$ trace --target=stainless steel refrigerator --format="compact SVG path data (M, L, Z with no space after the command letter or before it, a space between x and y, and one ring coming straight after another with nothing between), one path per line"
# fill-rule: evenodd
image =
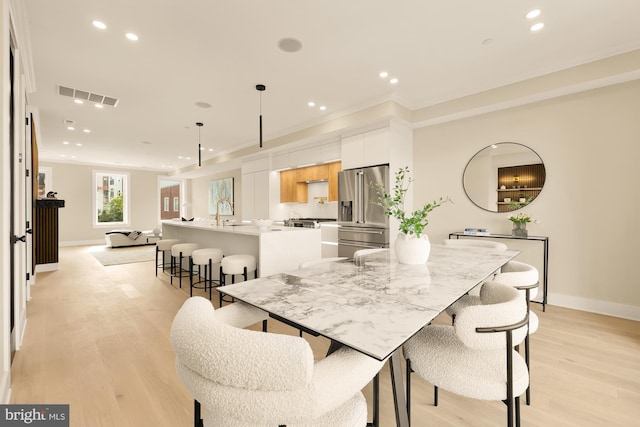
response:
M380 184L389 192L389 165L376 166L346 170L339 172L338 177L338 222L340 226L338 232L338 256L352 257L355 251L362 249L379 248L389 248L389 220L384 214L383 208L375 204L377 197L375 185Z

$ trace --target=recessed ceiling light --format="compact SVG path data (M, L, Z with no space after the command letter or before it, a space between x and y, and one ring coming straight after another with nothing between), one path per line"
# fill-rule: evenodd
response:
M531 26L530 29L531 32L535 32L539 31L544 27L544 23L540 22Z
M492 149L496 149L499 147L495 144L492 144L491 147Z
M78 99L74 99L74 102L78 104L83 104L84 102L82 100Z
M325 111L327 107L323 105L319 107L320 110Z
M92 132L88 129L83 129L83 132L85 133L89 133Z
M186 160L190 160L192 158L188 156L189 157L185 157Z
M76 143L77 148L78 147L81 147L83 145L80 143Z
M63 158L67 156L65 154L61 154L61 158L62 156Z
M104 106L101 104L96 104L98 103L94 104L95 108L102 109L103 109Z
M94 27L98 28L103 30L107 28L106 24L103 23L103 22L96 20L95 19L92 23Z
M182 156L178 156L179 159L182 159Z
M530 11L526 14L526 18L529 19L533 19L541 15L541 10L539 9L535 9Z
M69 145L69 142L67 141L63 141L63 145Z
M287 37L289 38L284 38L279 40L277 44L280 49L281 50L288 53L294 53L300 51L302 48L302 44L300 40L293 38Z
M311 101L309 103L308 101L308 106L310 107L314 107L316 105L315 102Z
M398 78L391 78L389 81L390 83L395 85L396 84L398 83Z
M76 129L72 126L68 126L67 129L72 131Z
M379 73L379 77L382 78L387 78L389 74L387 73L389 72L383 71Z
M200 147L200 151L204 151L206 149L204 147Z
M125 35L127 39L134 41L137 41L139 38L136 34L132 33L126 33Z
M208 150L209 152L213 152L215 150L213 148L209 148Z
M72 155L71 158L74 159L77 157L74 155Z

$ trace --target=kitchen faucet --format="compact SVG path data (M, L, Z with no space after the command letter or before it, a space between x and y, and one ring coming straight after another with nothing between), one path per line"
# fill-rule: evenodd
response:
M216 213L215 218L216 226L219 227L220 225L220 204L225 202L229 204L232 209L233 207L233 202L228 198L221 198L217 200L216 207Z

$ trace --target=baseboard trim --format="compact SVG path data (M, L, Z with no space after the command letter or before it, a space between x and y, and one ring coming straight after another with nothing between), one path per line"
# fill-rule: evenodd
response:
M36 266L36 270L35 268L36 273L52 271L55 271L59 269L59 265L56 261L56 263L38 264Z
M72 246L76 246L97 245L106 245L106 241L104 239L101 239L97 240L93 240L77 241L73 241L59 242L59 247Z
M2 404L9 404L11 395L10 380L10 371L4 371L0 380L0 386L1 400Z
M640 321L640 307L606 301L590 299L581 297L571 296L561 294L549 293L548 298L549 305L552 305L600 314L627 319L636 321Z

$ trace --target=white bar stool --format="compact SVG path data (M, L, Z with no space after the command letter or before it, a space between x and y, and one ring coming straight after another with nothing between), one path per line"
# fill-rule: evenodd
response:
M194 250L198 249L198 244L194 243L181 243L177 244L174 244L171 249L171 278L170 282L172 285L174 277L179 277L180 289L181 287L182 278L185 276L185 272L190 275L191 273L190 269L183 268L183 259L188 258L189 266L191 262L191 256Z
M158 268L162 266L162 271L165 271L167 264L165 260L165 252L170 251L173 245L180 243L180 239L163 239L156 242L156 252L155 256L156 266L156 270L155 275L158 276ZM158 264L159 258L159 253L162 252L162 264Z
M214 264L219 264L223 258L223 250L219 248L206 248L204 249L197 249L192 252L190 268L190 296L193 296L193 288L200 289L197 285L201 283L204 284L202 288L206 292L207 286L209 289L209 297L211 301L212 295ZM197 275L200 280L193 282L194 270L194 266L197 266ZM204 276L202 275L201 268L204 267Z
M235 275L243 275L244 281L248 280L248 272L253 271L255 279L257 276L257 265L255 256L246 254L237 254L233 255L225 256L220 263L220 286L225 286L225 275L231 275L231 284L235 283ZM222 306L222 302L224 301L231 302L223 299L222 293L220 293L220 307Z

